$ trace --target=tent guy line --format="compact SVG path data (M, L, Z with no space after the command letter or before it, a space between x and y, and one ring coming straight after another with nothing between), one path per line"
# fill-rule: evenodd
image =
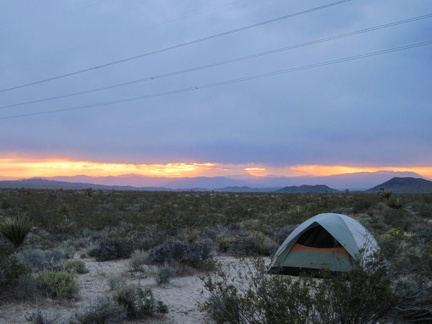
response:
M159 79L196 71L242 61L259 57L278 53L330 41L342 38L379 30L421 20L432 17L432 14L427 14L425 15L419 16L393 22L346 33L331 36L315 40L266 51L222 61L207 64L176 71L165 73L125 82L87 90L66 94L49 97L23 102L1 106L0 109L3 109L17 107L60 99L111 89Z
M144 53L130 57L122 59L80 70L52 77L15 86L3 89L0 89L0 93L6 92L27 87L60 79L100 69L134 60L148 56L165 52L179 48L195 44L201 42L213 39L240 32L268 24L280 21L302 15L324 9L351 1L352 0L342 0L339 1L320 6L275 18L250 25L245 26L231 30L196 39L194 40L174 45L160 49Z
M348 57L327 61L276 71L239 78L212 83L194 86L168 91L150 94L142 96L128 98L92 104L67 108L63 108L54 110L49 110L38 112L12 115L0 117L0 120L16 119L19 118L65 112L79 110L89 108L94 108L129 102L136 101L165 96L209 88L263 78L270 77L293 72L336 64L371 57L395 52L430 45L432 44L432 40L416 43L397 47Z

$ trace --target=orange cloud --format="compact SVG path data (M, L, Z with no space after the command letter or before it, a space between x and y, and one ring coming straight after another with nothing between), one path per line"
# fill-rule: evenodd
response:
M0 179L7 180L37 177L43 177L85 175L94 177L113 176L132 174L154 177L172 177L223 176L247 174L253 176L260 177L269 175L280 176L323 176L361 172L394 171L400 172L405 171L415 172L425 177L432 178L432 167L428 166L418 167L401 167L387 166L383 167L367 166L319 165L300 165L277 168L250 165L207 163L183 162L160 164L105 163L88 161L78 161L62 159L36 159L17 157L0 159Z
M178 163L156 164L140 164L118 163L103 163L87 161L76 161L56 159L38 160L12 158L14 159L0 159L0 177L4 179L13 179L37 177L69 176L78 175L84 175L96 177L107 176L117 176L127 174L133 174L156 177L191 177L198 176L213 169L218 164L212 163Z
M260 167L248 167L244 169L247 173L253 176L262 177L267 175L266 170L266 168Z

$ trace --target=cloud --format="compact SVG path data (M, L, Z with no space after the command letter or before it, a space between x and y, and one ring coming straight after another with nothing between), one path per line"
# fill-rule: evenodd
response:
M0 159L0 180L42 177L42 178L60 176L67 177L78 176L103 177L112 176L117 177L131 175L150 177L175 178L200 177L214 177L223 176L238 177L242 176L267 177L282 176L286 177L303 176L323 176L363 172L375 172L383 170L398 172L408 171L417 173L427 177L432 177L432 167L426 166L409 167L387 166L382 167L354 165L295 165L288 167L279 167L254 164L233 164L186 162L144 164L101 162L78 160L19 157L10 156L10 157Z
M229 165L288 168L295 165L306 165L427 166L432 160L432 135L430 128L432 94L430 90L432 71L430 60L432 45L397 52L247 81L232 83L226 81L319 63L429 40L432 17L413 22L230 64L73 97L10 108L0 108L0 157L13 154L66 160L132 164L207 163ZM86 69L122 59L183 43L329 3L322 1L293 1L276 3L257 1L185 1L129 2L83 1L53 3L43 1L37 4L14 2L1 5L0 13L2 50L0 54L0 90L14 86ZM0 103L7 105L91 89L177 71L385 24L430 13L432 6L429 1L398 2L387 1L353 1L284 20L115 65L11 91L0 92ZM179 90L190 87L194 90L104 106L6 120L1 117L77 107ZM201 89L199 85L227 83Z

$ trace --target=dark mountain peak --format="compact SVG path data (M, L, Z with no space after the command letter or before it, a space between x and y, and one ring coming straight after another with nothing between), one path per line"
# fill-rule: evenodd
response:
M406 177L394 177L387 181L368 190L370 192L379 192L382 188L390 191L396 193L432 193L432 181L427 180L422 178Z
M331 188L326 185L303 185L299 186L291 186L282 188L278 190L277 191L277 192L296 193L317 193L334 192L338 192L338 190L334 189Z

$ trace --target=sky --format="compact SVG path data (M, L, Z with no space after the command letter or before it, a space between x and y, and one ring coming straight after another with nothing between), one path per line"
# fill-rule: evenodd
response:
M361 1L311 0L273 1L251 0L98 0L43 0L39 1L0 1L0 179L81 175L102 176L130 174L163 177L225 176L243 174L257 176L286 176L325 175L382 170L415 172L432 179L432 2L428 0L365 0Z

